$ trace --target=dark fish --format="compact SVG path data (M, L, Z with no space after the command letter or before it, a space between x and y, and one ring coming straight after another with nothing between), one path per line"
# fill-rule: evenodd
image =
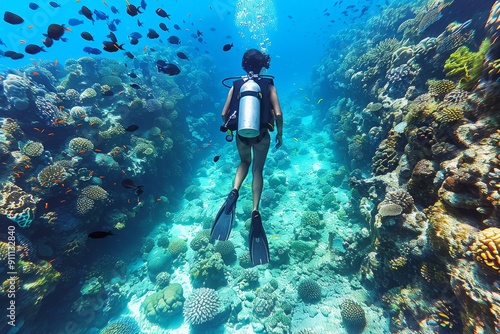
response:
M90 41L94 41L94 39L92 35L88 32L83 32L82 31L81 36L84 40Z
M134 56L131 52L127 51L126 53L125 51L125 55L129 58L132 59L136 58Z
M1 38L0 39L0 45L2 45L6 47L8 46L3 42Z
M50 38L54 40L60 40L63 35L65 31L64 25L54 24L52 24L48 26L47 34L43 36L45 36Z
M119 13L118 9L114 6L110 6L112 7L110 8L112 12L112 13L116 14L120 14Z
M81 12L85 17L93 22L94 25L94 19L92 15L93 15L91 11L88 7L84 6L82 6Z
M16 60L24 58L24 54L15 52L13 51L6 51L4 54L4 56L10 58L14 60Z
M131 125L129 126L124 130L126 131L131 132L135 131L139 129L139 126L135 125Z
M132 32L129 36L129 37L134 38L135 38L139 39L143 37L142 34L141 34L138 32Z
M164 10L160 8L159 7L156 11L157 15L161 16L159 17L170 19L170 14L169 14Z
M203 43L203 38L200 37L196 40L198 40L198 42Z
M137 19L137 23L139 27L142 27L143 25L142 21L141 23L139 19Z
M84 22L83 20L79 20L74 18L70 18L72 19L69 19L68 24L72 26L75 26L83 24Z
M51 38L47 37L41 42L48 48L51 47L53 44L53 40Z
M186 54L182 52L178 52L177 55L180 59L182 59L189 60L187 55Z
M112 32L111 31L109 35L106 36L109 38L110 38L112 42L117 43L118 43L117 39L114 33Z
M45 52L47 52L43 49L44 48L34 44L27 44L25 48L25 52L32 55L36 54L42 51Z
M203 36L203 33L201 31L197 30L197 35L198 37Z
M115 94L110 90L108 90L104 92L103 91L102 95L106 96L110 97L108 96L112 96Z
M159 26L163 31L167 31L168 32L169 30L165 23L163 23L163 22L159 24Z
M152 52L153 52L157 51L153 48L150 48L148 49Z
M214 157L213 160L214 162L218 162L220 158L220 155L218 155Z
M132 72L128 74L131 78L137 78L137 74L136 74Z
M180 70L175 64L167 63L166 62L162 60L158 60L157 63L157 68L158 72L160 72L166 74L170 76L176 75L180 73Z
M142 185L137 185L133 180L129 179L124 179L122 182L122 186L126 188L136 188L135 194L139 196L143 193L142 187L144 186Z
M174 28L177 30L181 30L181 27L179 25L175 24L174 23Z
M106 20L108 19L108 15L105 13L96 9L94 10L94 14L95 14L97 19L100 20Z
M61 7L59 4L53 1L52 1L48 3L50 4L50 5L55 8Z
M135 5L129 4L127 6L127 11L125 12L131 16L136 16L138 14L142 14L142 13Z
M30 3L29 6L30 9L35 10L39 8L39 5L35 3Z
M135 45L138 44L139 40L136 38L130 38L130 43L131 45Z
M170 36L167 40L169 43L178 45L182 43L181 42L179 38L180 37L174 36Z
M114 235L111 230L109 231L94 231L88 234L88 237L91 238L96 239L105 238L105 237Z
M144 9L145 11L147 6L147 5L145 1L146 0L141 0L141 3L140 7Z
M24 19L18 15L8 11L7 10L4 14L4 21L11 24L20 24L24 22Z
M149 33L148 31L147 37L151 39L155 39L159 37L159 34L153 29L149 28Z
M232 46L233 48L233 43L229 43L231 44L225 44L222 49L224 50L222 51L227 51L231 50Z
M289 20L290 19L292 19L294 18L290 15L288 15Z
M209 30L213 32L217 30L216 29L215 27L211 27Z
M117 31L117 28L114 22L116 21L114 20L113 19L110 23L109 21L106 22L110 31Z
M142 88L137 84L133 83L134 84L130 84L130 88L131 87L137 90Z
M103 50L107 51L108 52L115 52L119 50L124 50L123 47L124 44L118 45L117 43L111 42L107 41L109 42L103 42Z
M84 46L83 51L89 54L91 54L98 55L102 53L102 51L96 48L90 47L85 47Z

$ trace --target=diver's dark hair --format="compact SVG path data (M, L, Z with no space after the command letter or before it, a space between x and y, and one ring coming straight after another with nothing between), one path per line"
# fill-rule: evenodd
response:
M256 49L248 49L244 54L242 60L242 67L247 73L252 72L256 74L260 73L261 69L264 68L269 69L271 57L268 55Z

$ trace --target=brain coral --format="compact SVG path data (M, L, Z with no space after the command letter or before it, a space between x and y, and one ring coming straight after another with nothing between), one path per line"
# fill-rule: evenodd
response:
M172 255L176 257L181 254L187 252L187 245L186 241L180 238L176 238L170 242L168 246L168 250Z
M495 227L491 227L479 232L476 237L476 240L471 247L472 252L475 259L482 265L486 268L493 270L500 274L500 257L499 253L500 249L500 229Z
M94 147L93 143L89 140L85 138L80 137L76 137L76 138L71 139L69 143L69 148L75 152L86 152L91 151L95 148Z
M306 279L302 281L301 281L298 287L298 293L302 300L308 302L316 302L320 300L321 298L321 288L318 283L314 280L310 279Z
M0 192L0 214L5 216L16 223L23 228L29 227L35 216L36 206L36 201L33 195L27 193L13 183L7 182L3 187L3 188Z
M213 320L218 313L221 305L217 293L214 289L206 288L200 288L198 289L194 289L191 294L187 299L184 305L183 312L186 321L193 325L199 325Z
M140 333L140 329L136 321L131 317L122 317L106 326L105 328L101 330L99 334L136 334Z
M39 182L42 187L50 187L53 185L60 183L65 180L68 175L65 170L65 168L59 165L49 165L41 170L37 177Z
M447 94L452 91L456 88L456 86L452 81L444 79L445 80L429 80L427 83L429 87L428 86L428 91L431 96L435 96L439 98L443 97Z
M30 157L35 157L39 156L43 153L44 149L42 142L29 141L22 147L21 151L25 154Z
M170 322L176 315L181 313L184 300L182 287L180 284L174 283L155 293L147 297L141 305L141 313L145 315L150 321L164 324Z
M80 98L83 101L87 101L92 99L96 97L97 96L97 92L92 88L87 88L81 93Z
M86 111L84 107L79 106L75 106L70 109L70 115L73 119L78 120L86 115Z
M406 191L402 189L396 189L387 192L383 201L380 203L379 208L384 205L391 204L395 204L400 206L403 213L408 213L412 211L414 203L413 197Z
M340 307L341 315L344 323L347 327L353 330L362 330L366 325L366 320L365 313L361 306L355 302L349 299L342 300Z
M103 200L107 198L108 194L106 190L105 190L101 187L97 185L92 185L90 186L85 187L87 188L82 189L81 194L83 196L85 196L93 200Z

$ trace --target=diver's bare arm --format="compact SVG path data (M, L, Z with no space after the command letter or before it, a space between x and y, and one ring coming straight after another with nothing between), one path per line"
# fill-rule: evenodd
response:
M222 112L222 119L224 123L226 120L226 116L229 111L229 107L232 95L233 89L233 87L231 87L230 92L229 90L228 95L224 106Z
M276 89L272 84L270 87L270 98L274 111L276 120L277 132L278 135L282 135L283 125L283 118L281 109Z

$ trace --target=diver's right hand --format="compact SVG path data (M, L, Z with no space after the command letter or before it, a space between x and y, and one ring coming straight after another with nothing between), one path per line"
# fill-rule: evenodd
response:
M274 147L278 148L282 146L282 134L277 134L276 137L276 146Z

